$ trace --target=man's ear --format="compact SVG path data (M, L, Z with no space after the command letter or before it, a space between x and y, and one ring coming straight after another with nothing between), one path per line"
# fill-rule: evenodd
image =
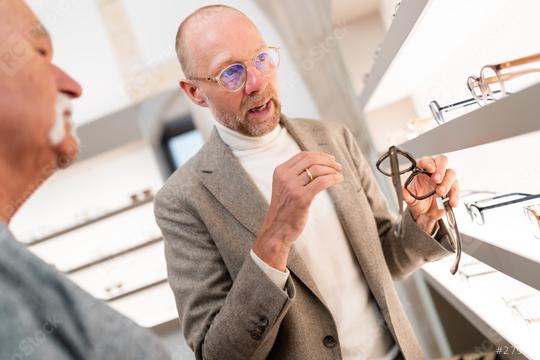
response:
M180 87L188 97L191 101L200 106L204 107L208 107L206 100L202 97L200 93L200 89L191 82L192 81L182 79L179 82Z

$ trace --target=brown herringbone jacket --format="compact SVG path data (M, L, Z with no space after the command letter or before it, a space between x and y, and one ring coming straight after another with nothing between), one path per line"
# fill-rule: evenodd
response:
M284 291L276 287L251 259L249 252L269 205L240 163L214 130L208 142L197 155L171 176L156 198L155 207L156 218L165 238L169 280L176 299L182 330L197 359L292 359L305 360L340 359L341 355L335 323L318 290L316 284L293 246L288 263L291 274ZM339 124L300 119L292 120L282 117L282 123L303 150L316 150L334 155L343 166L344 182L329 190L342 225L367 282L391 333L407 359L421 359L423 355L410 323L402 307L394 285L394 279L405 277L426 262L438 259L452 253L444 227L440 231L436 241L419 229L408 212L405 216L405 239L394 238L391 229L393 217L370 168L349 131ZM331 335L336 341L328 341Z

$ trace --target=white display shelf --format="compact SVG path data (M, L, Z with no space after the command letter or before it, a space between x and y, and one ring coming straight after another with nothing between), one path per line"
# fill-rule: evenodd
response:
M69 278L95 297L104 300L114 297L121 294L134 291L147 285L167 278L165 258L163 255L164 251L164 243L162 241L155 244L137 250L127 255L113 259L92 267L77 272L69 275Z
M496 346L507 347L503 350L509 355L513 353L512 359L521 358L540 359L540 348L537 343L540 336L540 322L528 323L515 312L507 303L510 299L533 295L533 297L525 300L521 303L528 305L532 304L540 309L540 293L500 272L490 272L484 275L467 278L459 272L455 275L450 274L449 269L452 259L448 258L437 262L429 263L423 266L422 271L428 283L448 301L487 338ZM461 269L466 270L467 265L476 261L471 257L464 255ZM478 351L497 350L486 348L486 344L478 344ZM490 268L485 265L481 264L486 269Z
M385 36L385 39L380 49L375 62L368 76L367 76L363 90L359 98L359 103L361 108L365 108L376 90L385 74L409 36L412 32L419 18L425 10L429 0L417 0L413 1L402 1L400 6L392 23Z
M483 226L473 222L463 204L454 210L462 238L463 251L496 269L540 291L540 239L535 238L522 209L526 203L521 203L511 206L485 211L486 222Z
M405 150L417 157L451 152L510 138L540 130L540 122L538 116L537 102L540 97L540 84L536 84L517 93L440 125L425 133L400 145L401 149Z
M83 264L107 257L112 254L120 252L161 236L161 232L155 223L152 202L148 204L77 230L51 239L29 248L32 252L60 270L66 272Z
M429 102L435 99L443 106L472 97L465 84L469 75L478 75L482 66L506 61L538 52L534 36L540 32L540 24L537 20L540 2L533 0L525 0L518 5L504 0L452 1L404 0L388 32L358 100L371 133L372 143L387 146L380 142L386 138L417 158L422 156L449 153L466 162L451 162L456 169L470 164L471 171L457 172L462 185L502 193L517 191L539 192L534 185L535 159L524 168L520 164L529 161L534 149L519 149L521 153L508 145L523 138L529 141L540 131L537 104L540 94L539 79L520 79L512 95L484 107L473 106L454 112L445 113L446 122L406 142L406 123L412 117L430 117ZM498 270L497 274L476 279L474 285L449 273L451 259L425 265L424 270L427 280L494 343L501 346L511 344L522 351L527 358L540 359L540 349L537 345L540 333L540 327L531 331L522 319L516 319L501 297L518 295L520 286L540 291L540 240L534 238L520 206L489 213L491 218L482 226L472 222L462 204L455 212L463 239L464 263L470 255ZM479 156L487 149L496 147L500 154L501 167L486 165L496 161ZM467 153L476 155L482 163L475 162L467 157ZM406 101L412 105L405 112L399 105Z
M151 288L145 291L108 303L113 308L133 320L141 326L149 328L159 325L178 318L178 314L174 298L169 284L165 283Z
M407 97L413 97L418 106L418 116L425 116L429 114L428 103L432 100L437 100L442 106L471 97L466 85L467 76L478 75L483 65L503 62L538 52L534 36L540 32L540 24L537 20L537 15L540 10L540 3L535 0L522 0L518 6L505 0L479 0L472 2L468 0L438 1L404 0L401 5L390 27L374 64L366 81L364 89L359 98L360 108L371 111ZM522 77L518 82L528 82L531 77Z

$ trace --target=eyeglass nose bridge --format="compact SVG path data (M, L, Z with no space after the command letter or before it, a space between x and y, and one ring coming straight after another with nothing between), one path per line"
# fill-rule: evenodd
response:
M265 88L267 85L269 80L268 79L272 74L273 73L266 74L259 70L254 63L253 64L249 64L245 66L245 77L243 83L241 87L242 88L246 87L251 78L255 77L255 81L260 81L259 77L260 78L262 78L265 83ZM249 69L252 67L253 68L253 72Z

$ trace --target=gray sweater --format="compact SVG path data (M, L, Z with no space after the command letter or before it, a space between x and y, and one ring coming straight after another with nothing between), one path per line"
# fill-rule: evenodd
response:
M156 337L79 288L60 273L29 252L23 245L17 242L4 224L0 223L0 359L5 360L40 359L131 359L169 359L170 357Z

